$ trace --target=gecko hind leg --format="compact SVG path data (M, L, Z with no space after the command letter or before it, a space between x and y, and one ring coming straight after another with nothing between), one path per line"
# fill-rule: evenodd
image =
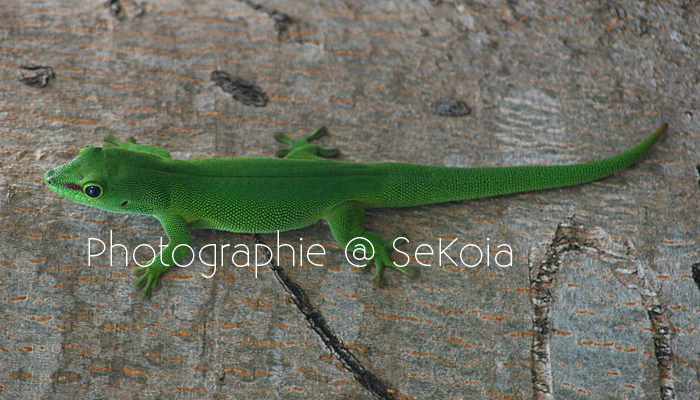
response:
M392 244L388 243L377 234L366 230L364 225L365 215L365 207L360 203L351 201L337 206L327 211L323 217L328 223L332 233L339 245L346 250L346 254L351 255L353 259L359 255L356 261L369 261L363 266L358 266L364 271L368 270L373 264L376 268L373 280L377 286L382 286L384 282L384 267L392 267L410 277L417 275L416 270L407 266L399 267L390 259L390 253L393 249ZM391 242L398 247L399 241L395 240Z
M297 140L290 139L286 134L279 132L274 134L275 139L281 142L288 144L291 148L287 149L278 149L276 153L277 157L296 158L334 157L339 154L339 150L335 148L326 148L316 145L310 144L309 142L316 140L328 134L328 130L324 125L314 130L312 134Z
M418 275L418 270L408 266L401 267L395 264L391 259L389 255L392 249L395 248L391 246L399 247L408 241L403 236L403 234L399 234L389 243L384 242L381 244L377 243L381 250L376 251L374 259L363 266L359 268L361 272L365 273L370 271L373 264L375 267L375 273L373 279L374 284L380 287L383 287L385 282L384 273L384 268L389 267L393 268L409 277L414 277ZM372 232L365 232L365 234L374 235Z

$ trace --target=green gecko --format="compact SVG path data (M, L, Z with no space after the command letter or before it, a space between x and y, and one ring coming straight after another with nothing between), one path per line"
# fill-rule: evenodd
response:
M645 154L668 129L664 124L645 140L626 151L602 160L575 165L457 168L388 162L372 163L339 162L323 159L339 154L336 149L324 148L308 143L328 133L325 127L318 128L309 136L296 141L279 132L274 138L291 146L276 153L284 158L253 157L172 159L169 152L161 147L137 144L131 137L124 143L111 136L104 137L109 147L86 147L70 162L45 173L45 183L51 190L70 200L107 211L151 215L161 222L170 243L146 266L133 268L133 272L141 276L134 284L144 298L160 286L161 275L185 256L188 249L180 244L192 245L189 228L215 229L235 232L266 233L302 228L322 219L326 220L337 243L345 248L352 239L362 237L372 244L375 252L365 268L373 262L376 268L374 282L381 285L384 266L392 267L408 275L414 275L413 268L396 266L389 257L391 246L378 235L365 229L365 209L381 207L408 207L568 186L597 180L629 166Z

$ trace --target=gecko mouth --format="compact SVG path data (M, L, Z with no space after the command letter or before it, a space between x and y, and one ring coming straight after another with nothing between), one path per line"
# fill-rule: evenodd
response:
M52 169L46 173L44 179L47 186L53 191L64 197L68 196L72 199L77 195L75 192L82 192L82 188L80 185L73 183L63 183L58 179L56 179L56 169Z

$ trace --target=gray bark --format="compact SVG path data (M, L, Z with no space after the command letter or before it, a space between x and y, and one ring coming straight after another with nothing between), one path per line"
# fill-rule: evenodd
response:
M388 398L441 399L505 398L612 399L695 399L700 392L699 289L698 223L699 7L693 2L606 1L586 2L504 1L262 1L124 1L107 6L101 1L0 1L0 263L0 398L82 399L293 398L353 399ZM138 296L122 253L87 264L88 238L113 239L131 249L143 243L157 244L164 231L153 217L106 213L62 199L43 186L43 173L72 159L85 145L100 145L105 133L167 147L175 157L272 156L279 146L271 134L281 130L298 137L323 124L332 132L319 144L342 149L340 159L359 162L398 161L458 167L561 164L590 161L618 153L641 140L664 121L671 132L637 165L599 182L563 189L423 207L368 212L368 227L388 239L403 231L410 242L400 250L414 253L420 244L455 243L447 252L459 266L425 255L416 279L388 271L386 288L377 288L346 261L324 222L281 235L281 241L297 247L320 243L327 251L322 267L293 266L290 253L276 261L303 293L287 292L270 269L237 268L226 262L210 280L200 276L212 270L201 262L166 273L162 289L147 301ZM208 78L217 68L255 83L268 94L266 107L253 107L233 99ZM210 243L254 246L254 235L193 229L197 250ZM19 83L20 65L51 65L56 75L43 89ZM431 104L442 97L464 101L473 111L459 118L435 114ZM459 263L459 249L469 244L490 248L489 261L470 269ZM493 263L499 243L512 246L514 265L503 269ZM347 370L352 357L367 375ZM265 234L258 239L274 246L276 235Z

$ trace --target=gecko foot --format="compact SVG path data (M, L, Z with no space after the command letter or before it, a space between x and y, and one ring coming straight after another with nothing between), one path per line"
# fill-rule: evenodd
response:
M379 248L371 261L359 269L363 272L370 271L372 262L374 263L376 270L372 281L378 286L383 288L385 281L383 272L385 267L390 267L395 269L407 276L412 277L416 276L419 272L417 270L409 266L399 267L390 259L389 253L392 248L389 244L384 244L386 245ZM393 246L397 247L407 242L403 235L399 234L392 240Z
M127 148L131 145L135 145L137 144L134 139L133 137L129 137L125 140L127 141L122 141L118 140L114 135L108 134L109 135L105 135L103 139L105 143L106 143L110 146L122 147Z
M159 146L145 145L139 144L135 141L133 137L128 137L125 141L121 141L117 139L112 135L105 135L103 140L106 144L106 147L118 147L127 150L137 151L149 153L154 154L160 157L165 158L170 158L170 153L164 148Z
M155 273L147 267L136 267L132 269L132 273L142 276L135 281L133 285L136 289L142 289L140 295L144 300L150 297L152 291L158 290L161 286L161 278L160 274Z
M302 138L298 140L294 140L290 138L284 133L280 132L274 134L275 139L281 142L288 144L291 148L289 149L281 149L277 150L276 155L280 157L286 157L290 155L290 153L306 153L323 157L334 157L339 154L339 150L335 148L326 148L308 143L326 135L329 132L325 126L321 126L315 130L311 135Z

